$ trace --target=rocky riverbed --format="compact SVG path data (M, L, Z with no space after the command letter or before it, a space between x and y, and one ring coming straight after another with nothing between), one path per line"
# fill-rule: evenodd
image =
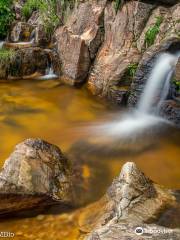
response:
M0 65L0 151L2 168L0 172L0 236L8 239L57 240L99 240L124 239L144 240L149 239L176 240L180 239L180 203L179 178L180 74L180 4L178 0L139 1L131 0L89 0L55 1L21 0L15 1L7 0L0 4ZM150 110L141 111L140 105L145 99ZM142 98L150 80L149 94ZM164 75L158 71L163 70Z

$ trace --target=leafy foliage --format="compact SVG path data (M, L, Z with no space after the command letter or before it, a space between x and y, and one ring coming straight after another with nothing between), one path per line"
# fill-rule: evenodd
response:
M121 5L121 0L115 0L114 6L115 8L116 14L119 9Z
M67 9L68 8L72 8L77 0L31 0L27 0L23 7L22 11L24 16L26 20L32 15L32 12L38 10L40 14L40 17L44 26L45 29L48 34L51 34L60 22L61 20L62 22L64 18L64 14Z
M1 49L0 50L0 64L6 64L6 63L8 64L14 59L15 55L15 51L11 49L7 49L3 48Z
M179 81L175 79L172 80L174 81L172 81L175 86L175 87L178 93L179 91L180 93L180 81Z
M162 16L158 16L157 18L156 16L156 21L154 25L148 29L146 33L145 34L145 39L146 47L149 47L154 44L155 40L156 37L159 32L159 29L161 24L163 20L163 17Z
M25 18L28 19L31 15L33 11L39 10L41 5L43 2L44 1L38 0L27 0L22 9L22 12Z
M133 78L134 77L137 70L138 64L136 63L131 63L133 64L129 64L127 70L127 74L128 76Z
M12 22L14 18L14 13L13 15L11 7L12 5L12 0L0 0L0 38L2 38L2 39L6 37L7 33L11 23Z

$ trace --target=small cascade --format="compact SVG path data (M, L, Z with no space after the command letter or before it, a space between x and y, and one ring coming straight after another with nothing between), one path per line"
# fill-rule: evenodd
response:
M154 67L148 79L143 92L138 103L137 108L134 112L125 114L121 119L117 119L110 123L107 123L100 126L94 128L95 132L99 134L100 132L105 134L106 136L116 138L124 138L128 137L128 138L140 133L144 130L148 128L156 125L163 122L170 123L162 118L158 116L159 110L162 103L166 98L168 94L170 85L170 81L172 78L178 59L180 55L180 51L176 54L164 53L160 55L155 63Z
M138 107L138 111L144 113L149 113L152 111L153 105L162 102L166 97L168 93L170 80L175 69L176 63L177 63L179 54L175 54L175 55L168 53L162 53L155 63L155 67L154 67L145 87L145 88L139 102ZM158 97L159 96L160 96L159 101L156 101Z
M45 75L41 76L36 79L40 80L44 80L57 79L58 77L58 75L54 73L54 70L52 64L49 65L51 66L48 66L45 72Z
M4 45L5 42L4 41L0 41L0 49L2 49Z

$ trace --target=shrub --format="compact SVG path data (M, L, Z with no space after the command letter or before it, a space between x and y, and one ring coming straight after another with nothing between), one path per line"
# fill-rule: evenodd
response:
M116 14L119 9L121 5L121 0L115 0L114 5L114 7L116 12Z
M161 24L163 20L163 17L162 16L158 16L157 18L156 16L156 21L154 25L148 29L146 33L145 34L145 41L146 47L149 47L154 44L155 40L156 37L159 32L159 29Z
M0 49L0 64L10 64L15 57L15 51L11 49L7 49L4 48Z
M137 70L138 64L136 63L131 63L133 64L129 64L127 69L127 73L128 77L132 77L133 78L134 77Z
M14 13L13 15L11 7L12 5L12 0L0 0L0 39L2 39L6 37L8 32L8 30L14 18Z
M27 20L31 15L33 11L38 10L39 10L40 6L42 1L40 0L27 0L22 9L22 13Z
M179 81L175 79L172 80L172 81L175 86L176 91L179 93L180 93L180 81Z

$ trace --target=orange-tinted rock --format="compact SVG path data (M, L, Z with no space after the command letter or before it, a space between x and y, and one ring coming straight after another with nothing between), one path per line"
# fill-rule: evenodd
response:
M59 55L62 65L62 73L64 78L68 84L73 85L84 81L87 76L90 66L91 62L94 58L99 47L102 41L103 35L103 28L102 30L103 22L103 16L106 0L102 0L98 1L88 1L81 3L74 9L72 13L69 17L66 25L58 28L55 34L57 43L57 47Z
M60 202L59 203L63 205L72 203L72 194L69 163L62 153L59 148L40 139L28 139L17 145L14 151L6 161L0 175L0 215L3 215L24 210L46 206Z
M88 80L88 86L92 93L104 97L109 97L111 94L111 88L115 86L122 86L121 83L121 79L125 73L129 65L130 64L139 62L141 55L141 53L137 50L135 41L137 40L140 35L149 16L152 8L151 4L144 3L140 2L132 1L125 4L116 14L113 4L109 3L105 10L104 29L105 27L105 40L101 48L98 53Z

